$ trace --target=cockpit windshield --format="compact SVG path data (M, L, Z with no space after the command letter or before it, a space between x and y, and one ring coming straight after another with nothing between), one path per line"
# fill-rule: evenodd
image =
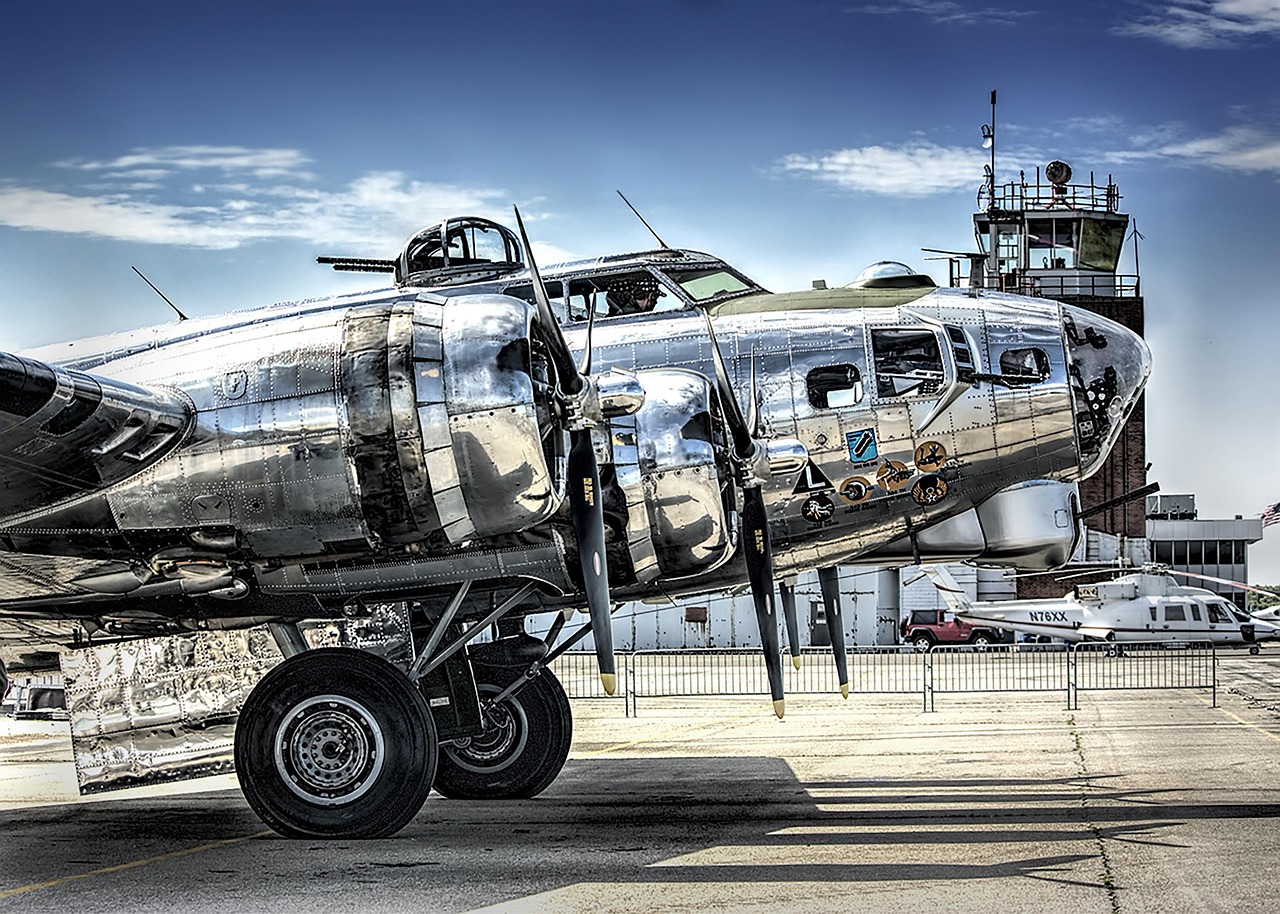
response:
M758 287L743 277L723 267L664 271L693 301L699 303L722 296L759 291Z

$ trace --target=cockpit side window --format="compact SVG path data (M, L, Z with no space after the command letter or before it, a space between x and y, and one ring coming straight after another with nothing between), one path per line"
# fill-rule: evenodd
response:
M1047 352L1037 347L1013 349L1002 351L999 358L1000 373L1002 377L1023 381L1043 381L1050 376L1050 364Z
M877 395L882 398L912 395L919 396L936 394L941 387L944 373L938 338L934 331L927 329L907 328L872 329L871 339L874 356Z
M851 406L861 402L863 395L863 386L860 372L856 365L848 364L816 367L808 373L806 380L809 402L817 409L832 409Z
M558 319L563 319L564 305L564 293L563 282L546 282L545 286L548 298L554 312L558 315ZM503 294L521 299L532 304L536 304L536 299L532 285L528 282L507 287L502 290Z
M571 321L584 321L593 310L597 318L678 310L684 307L684 302L647 270L627 272L571 280L569 287L568 314Z
M1226 605L1215 601L1207 604L1207 609L1210 623L1228 623L1233 619L1226 609Z

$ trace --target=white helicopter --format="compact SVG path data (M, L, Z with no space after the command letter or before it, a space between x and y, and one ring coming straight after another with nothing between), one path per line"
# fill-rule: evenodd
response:
M1260 641L1280 639L1280 623L1247 614L1210 590L1178 583L1174 574L1191 574L1151 565L1109 581L1078 585L1060 599L1036 599L973 603L945 568L937 566L925 569L957 618L970 623L1073 642L1125 642L1164 641L1248 647L1250 654L1258 654Z

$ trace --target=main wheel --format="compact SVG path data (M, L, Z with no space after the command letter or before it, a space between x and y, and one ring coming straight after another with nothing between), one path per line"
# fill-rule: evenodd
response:
M423 806L435 774L438 745L434 721L419 690L394 665L368 652L345 647L310 650L285 660L264 677L243 705L235 735L235 767L246 801L268 826L288 837L331 838L373 838L390 836L409 822Z
M441 746L435 789L445 797L462 799L525 798L535 796L551 784L564 765L572 738L571 710L563 687L550 671L545 670L515 693L492 707L485 706L485 731L460 744ZM477 667L478 687L482 701L502 691L502 687L483 680L484 667Z

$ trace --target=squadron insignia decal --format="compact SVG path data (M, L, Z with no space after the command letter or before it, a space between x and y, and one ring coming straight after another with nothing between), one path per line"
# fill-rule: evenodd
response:
M878 450L876 442L874 428L867 428L856 431L846 433L846 439L850 460L855 463L875 461L878 457Z
M916 502L924 506L935 505L944 499L948 490L947 482L937 475L926 475L917 481L911 490L911 495Z
M902 462L894 460L888 460L877 470L877 482L881 487L890 492L896 492L903 488L912 476L912 471L905 466Z
M929 472L937 470L945 464L948 455L945 446L936 441L926 441L919 445L914 452L914 463L921 472Z
M870 497L872 485L870 481L864 477L854 476L844 480L839 488L838 493L842 500L851 505L856 505L865 501Z
M835 506L831 499L826 494L816 494L806 499L801 508L801 513L806 520L813 524L821 524L833 517Z

